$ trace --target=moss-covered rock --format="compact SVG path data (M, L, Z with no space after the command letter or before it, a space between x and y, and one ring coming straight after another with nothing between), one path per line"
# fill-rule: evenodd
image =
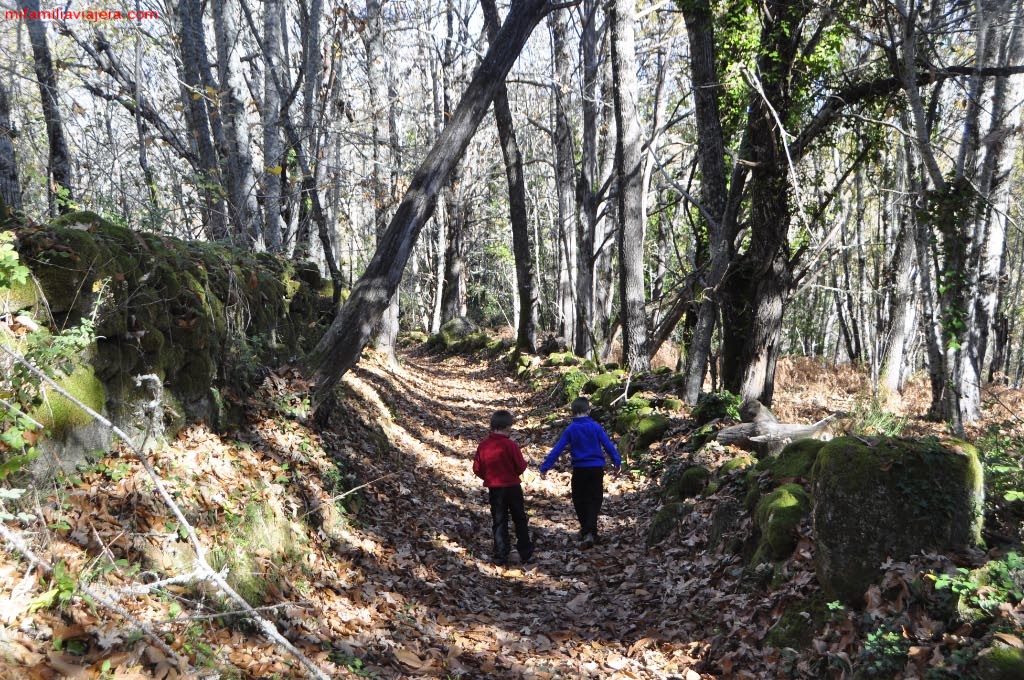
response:
M1024 677L1024 650L1001 642L997 642L981 652L974 661L974 673L970 676L979 680L1019 680Z
M790 443L782 450L778 456L762 458L757 465L758 470L771 472L774 479L778 481L789 479L808 478L819 451L825 445L824 441L813 439L804 439Z
M809 649L813 642L815 633L825 624L831 614L821 596L808 600L799 600L788 603L777 620L772 625L766 634L763 641L765 646L803 650Z
M563 373L557 384L555 392L557 397L562 403L569 404L580 395L581 388L589 379L587 375L581 371L573 369Z
M582 393L586 395L591 395L598 391L621 382L621 376L616 372L604 372L591 377L585 384L582 389Z
M784 559L791 554L796 545L797 539L796 530L802 520L809 515L810 507L810 500L806 491L798 484L785 484L762 496L758 502L754 514L754 523L760 537L752 562L772 561Z
M658 403L658 407L664 410L672 412L683 410L684 404L683 400L672 398L664 398Z
M661 508L652 520L648 533L647 542L648 547L656 545L669 536L678 525L680 521L693 507L687 503L674 502L665 505Z
M711 479L711 472L706 466L696 465L683 469L675 469L667 473L662 481L662 495L665 500L680 500L697 496L703 492Z
M660 440L671 424L671 421L665 416L658 414L653 414L643 418L637 423L636 430L636 436L633 442L633 450L642 450L646 449L655 442Z
M485 347L490 339L472 320L464 317L456 317L444 323L436 334L429 337L426 343L427 348L433 351L445 351L460 352L473 351Z
M883 437L872 440L849 437L829 441L819 451L811 473L817 576L827 596L858 607L868 586L879 576L879 565L888 558L903 560L925 551L960 551L979 545L981 538L983 490L983 471L975 448L960 441L940 442L934 439L915 441Z
M33 417L45 427L49 435L58 438L64 438L69 430L89 424L92 420L92 416L58 392L43 385L43 403L33 412ZM71 374L56 381L58 385L79 401L98 413L103 413L106 397L106 391L104 385L96 376L92 366L84 365L75 368Z
M727 477L733 473L739 471L744 470L753 466L757 463L757 459L748 454L741 454L725 462L718 468L717 475L721 478Z
M555 352L547 356L547 357L544 361L544 365L557 367L560 366L572 366L580 364L580 359L574 355L570 350L565 352Z

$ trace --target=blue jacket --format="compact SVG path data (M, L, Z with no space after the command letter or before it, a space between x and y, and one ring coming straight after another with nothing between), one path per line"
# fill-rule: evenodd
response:
M576 416L540 465L540 472L546 472L552 468L566 447L570 449L573 467L588 468L603 467L605 463L605 451L615 467L621 467L621 458L615 446L600 425L588 416Z

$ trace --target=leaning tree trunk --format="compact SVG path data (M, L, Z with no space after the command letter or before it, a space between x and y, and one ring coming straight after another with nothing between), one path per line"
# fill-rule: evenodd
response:
M12 141L13 133L10 120L9 102L6 88L0 82L0 207L18 213L23 209L16 156ZM0 223L4 222L9 216L4 210L0 215Z
M26 23L33 52L34 67L37 79L46 128L49 148L48 157L48 191L51 214L55 209L61 213L70 212L73 204L71 159L64 132L62 116L57 98L58 92L57 81L46 34L46 25L42 19L29 19L26 14ZM39 0L20 0L19 5L23 10L39 13L40 8Z
M532 262L529 232L529 220L522 157L519 147L505 85L501 83L494 99L494 113L504 158L509 197L509 208L516 273L519 306L516 348L521 351L534 352L536 347L539 303ZM482 0L481 5L485 16L489 41L493 44L500 29L500 21L495 0Z
M537 23L555 7L547 0L522 0L513 4L502 27L466 89L458 106L412 178L409 187L363 274L353 287L350 296L311 355L310 362L315 382L315 400L319 419L328 415L321 407L328 406L330 390L357 361L370 336L372 329L400 284L405 266L420 231L434 209L439 191L458 162L487 112L499 85L504 80Z
M638 89L636 75L634 29L634 0L615 0L611 14L613 86L616 118L617 196L619 217L620 313L623 331L622 337L623 363L632 371L645 371L651 367L647 349L648 333L646 313L643 258L645 216L643 212L642 144L637 105Z

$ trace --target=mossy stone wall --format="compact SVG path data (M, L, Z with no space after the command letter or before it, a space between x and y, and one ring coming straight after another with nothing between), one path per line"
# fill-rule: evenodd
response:
M85 318L95 318L96 343L87 362L105 392L102 411L116 424L134 433L156 426L173 434L183 422L204 420L216 427L228 426L232 407L254 392L269 368L300 359L318 339L334 311L316 266L217 244L184 241L147 232L135 232L105 220L90 211L63 215L48 224L16 227L18 253L38 284L10 296L22 308L58 329L76 326ZM155 419L144 414L140 404L159 397L163 413Z
M982 523L983 473L976 449L964 442L950 441L846 437L830 441L818 451L812 471L813 518L816 546L816 570L820 582L827 595L854 606L861 606L866 588L878 578L880 565L887 559L904 560L923 551L960 551L980 544Z

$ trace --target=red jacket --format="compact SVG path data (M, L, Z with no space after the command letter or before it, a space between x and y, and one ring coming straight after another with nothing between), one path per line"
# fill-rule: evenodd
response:
M507 435L502 433L492 431L478 446L473 463L473 471L475 475L483 479L484 485L489 488L494 487L511 487L520 485L520 474L526 470L527 466L518 444Z

